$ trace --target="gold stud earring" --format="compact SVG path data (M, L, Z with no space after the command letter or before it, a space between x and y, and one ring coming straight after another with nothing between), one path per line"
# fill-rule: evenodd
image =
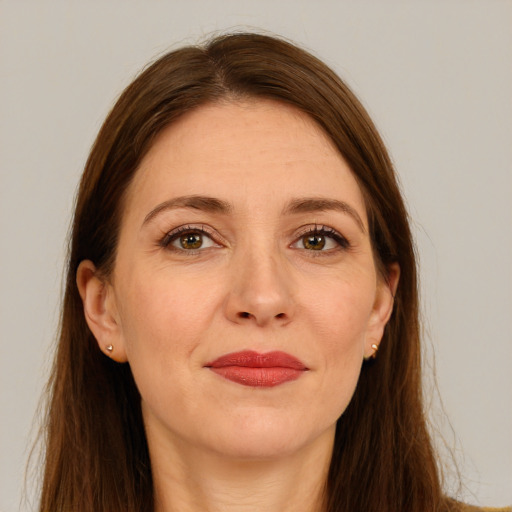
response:
M367 361L371 359L375 359L377 355L377 352L380 346L375 343L371 345L371 347L374 351L371 355L367 356L364 357L364 360Z

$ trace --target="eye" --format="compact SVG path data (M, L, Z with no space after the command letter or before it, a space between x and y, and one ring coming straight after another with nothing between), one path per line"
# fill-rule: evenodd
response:
M173 250L182 251L189 251L191 252L219 246L204 229L193 228L189 227L183 227L172 231L165 236L161 243L162 246Z
M335 246L334 242L327 237L323 235L319 234L312 234L301 237L303 248L310 250L320 251L324 249L332 248Z
M349 244L348 240L335 230L328 227L314 227L316 228L309 229L299 237L299 239L291 246L294 248L302 249L310 251L325 252L331 250L348 248Z

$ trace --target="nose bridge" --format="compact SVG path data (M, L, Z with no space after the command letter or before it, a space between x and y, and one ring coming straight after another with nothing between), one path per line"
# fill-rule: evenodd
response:
M287 269L287 263L274 242L268 239L259 243L254 242L236 255L232 264L232 285L230 289L228 300L228 314L233 321L253 320L260 326L272 321L283 323L290 320L293 314L293 305L291 276Z

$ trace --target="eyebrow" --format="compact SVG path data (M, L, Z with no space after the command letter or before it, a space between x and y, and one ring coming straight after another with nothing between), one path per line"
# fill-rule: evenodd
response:
M164 211L183 208L227 215L233 211L233 207L229 202L216 198L205 196L193 195L177 197L161 203L151 210L145 217L142 225L148 224L151 220ZM339 211L350 215L364 234L366 232L363 221L357 211L346 202L334 199L311 197L293 199L282 211L283 215L320 212L323 211Z
M334 199L311 197L293 199L285 208L283 211L283 215L318 212L325 211L339 211L350 215L364 234L366 232L364 224L360 216L356 210L346 202Z
M143 225L149 222L161 212L174 209L185 208L198 210L215 213L228 214L232 211L232 206L228 202L215 198L204 196L191 195L189 196L182 196L168 200L158 205L147 214L143 221Z

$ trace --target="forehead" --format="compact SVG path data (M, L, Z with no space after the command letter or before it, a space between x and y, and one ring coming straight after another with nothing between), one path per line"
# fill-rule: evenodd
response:
M162 131L142 161L128 192L127 203L134 207L144 202L147 207L175 196L201 194L242 203L247 207L262 208L264 203L278 203L294 197L312 196L350 200L365 219L364 204L360 189L351 171L332 141L311 118L294 107L273 100L248 100L204 105L185 115Z

